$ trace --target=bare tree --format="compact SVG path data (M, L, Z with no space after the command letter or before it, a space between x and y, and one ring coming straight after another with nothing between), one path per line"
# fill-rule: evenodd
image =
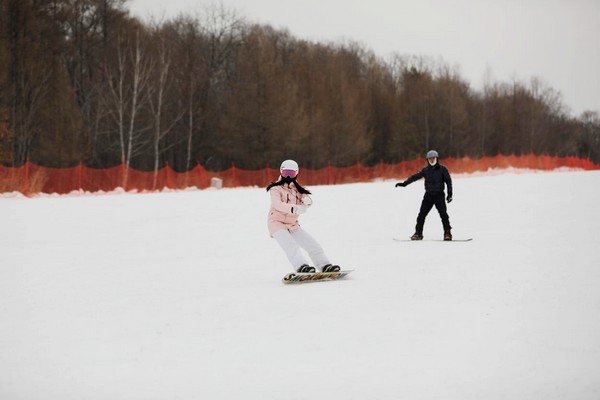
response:
M219 121L225 101L229 98L232 84L232 76L236 67L235 62L238 49L242 46L246 25L243 19L237 13L226 8L222 5L207 7L199 18L202 37L204 38L201 55L201 69L204 73L200 82L199 105L200 114L198 119L199 129L202 136L197 139L210 151L219 146L221 139L218 135L218 125L211 125Z
M178 68L173 71L175 86L180 94L175 99L178 105L178 109L183 112L181 129L185 144L185 171L191 170L194 159L194 140L195 134L199 130L197 120L201 118L202 110L200 98L205 74L205 64L201 62L202 40L198 21L189 17L180 17L173 23L177 40L174 46L174 56L178 61Z
M165 42L157 33L154 40L157 43L155 51L156 60L153 64L154 73L153 78L149 83L149 102L153 123L153 143L154 169L153 188L156 188L161 155L166 149L161 149L161 141L173 128L179 121L185 112L178 111L171 121L163 122L165 115L164 109L167 98L167 91L170 85L172 56L169 46ZM176 142L171 144L171 146L176 145Z
M580 120L583 125L583 130L582 134L580 155L587 157L587 158L598 162L600 155L600 112L596 111L586 111L581 115Z
M39 135L40 115L48 95L51 72L41 66L38 62L37 57L43 57L45 48L41 42L40 26L34 15L34 11L31 4L24 4L15 0L8 0L8 22L6 30L8 53L8 77L6 87L6 102L9 110L8 117L8 129L15 133L12 141L13 147L13 163L19 165L25 162L29 157L34 141Z
M486 140L489 122L489 108L488 104L492 85L491 80L492 72L488 65L484 73L483 92L480 97L481 111L481 122L479 130L479 150L482 157L486 155Z
M107 62L105 72L110 91L109 104L114 121L118 130L119 136L121 159L125 166L125 171L122 182L123 187L127 187L129 169L134 152L134 144L140 152L151 141L144 134L148 129L139 126L138 118L140 110L147 100L147 87L150 75L150 65L141 43L139 29L129 47L125 40L120 39L116 51L116 65L113 66Z

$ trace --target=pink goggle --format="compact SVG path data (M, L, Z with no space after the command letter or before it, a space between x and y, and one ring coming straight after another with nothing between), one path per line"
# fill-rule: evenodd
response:
M296 177L297 173L297 171L288 169L285 169L281 171L281 176L283 177L292 178Z

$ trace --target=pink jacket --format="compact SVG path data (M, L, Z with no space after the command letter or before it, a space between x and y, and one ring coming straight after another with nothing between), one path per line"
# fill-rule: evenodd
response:
M299 228L298 215L293 212L297 205L303 205L303 200L307 195L299 193L293 184L284 184L284 185L272 187L269 191L271 198L271 204L268 216L268 229L270 235L279 230L286 229L293 231Z

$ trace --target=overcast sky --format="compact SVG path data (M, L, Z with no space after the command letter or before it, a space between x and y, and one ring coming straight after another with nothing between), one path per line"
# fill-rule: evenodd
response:
M340 42L355 41L384 58L394 53L440 58L450 65L458 67L462 77L476 90L481 89L486 76L490 76L493 82L508 82L514 79L528 83L532 77L541 78L545 83L561 93L573 116L578 116L585 110L600 111L600 0L220 0L129 0L128 7L134 15L142 18L153 17L171 17L183 13L200 11L206 6L222 4L250 22L268 24L278 29L287 29L294 37L322 42Z

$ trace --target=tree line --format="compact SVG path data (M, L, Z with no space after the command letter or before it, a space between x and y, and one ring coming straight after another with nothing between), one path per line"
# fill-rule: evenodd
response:
M486 82L482 90L473 90L456 69L446 63L422 57L396 55L384 60L356 43L316 43L297 39L286 31L252 23L221 6L212 6L194 15L184 15L164 21L141 21L129 15L125 0L0 0L0 163L19 167L28 160L49 167L65 167L82 164L99 169L124 163L132 168L153 171L167 164L178 171L190 170L198 164L215 171L235 166L245 169L277 168L282 159L294 158L307 168L321 168L329 162L336 166L398 162L423 156L424 152L433 147L444 157L479 156L526 153L581 156L600 163L600 116L596 110L572 118L559 93L538 78L527 82Z

